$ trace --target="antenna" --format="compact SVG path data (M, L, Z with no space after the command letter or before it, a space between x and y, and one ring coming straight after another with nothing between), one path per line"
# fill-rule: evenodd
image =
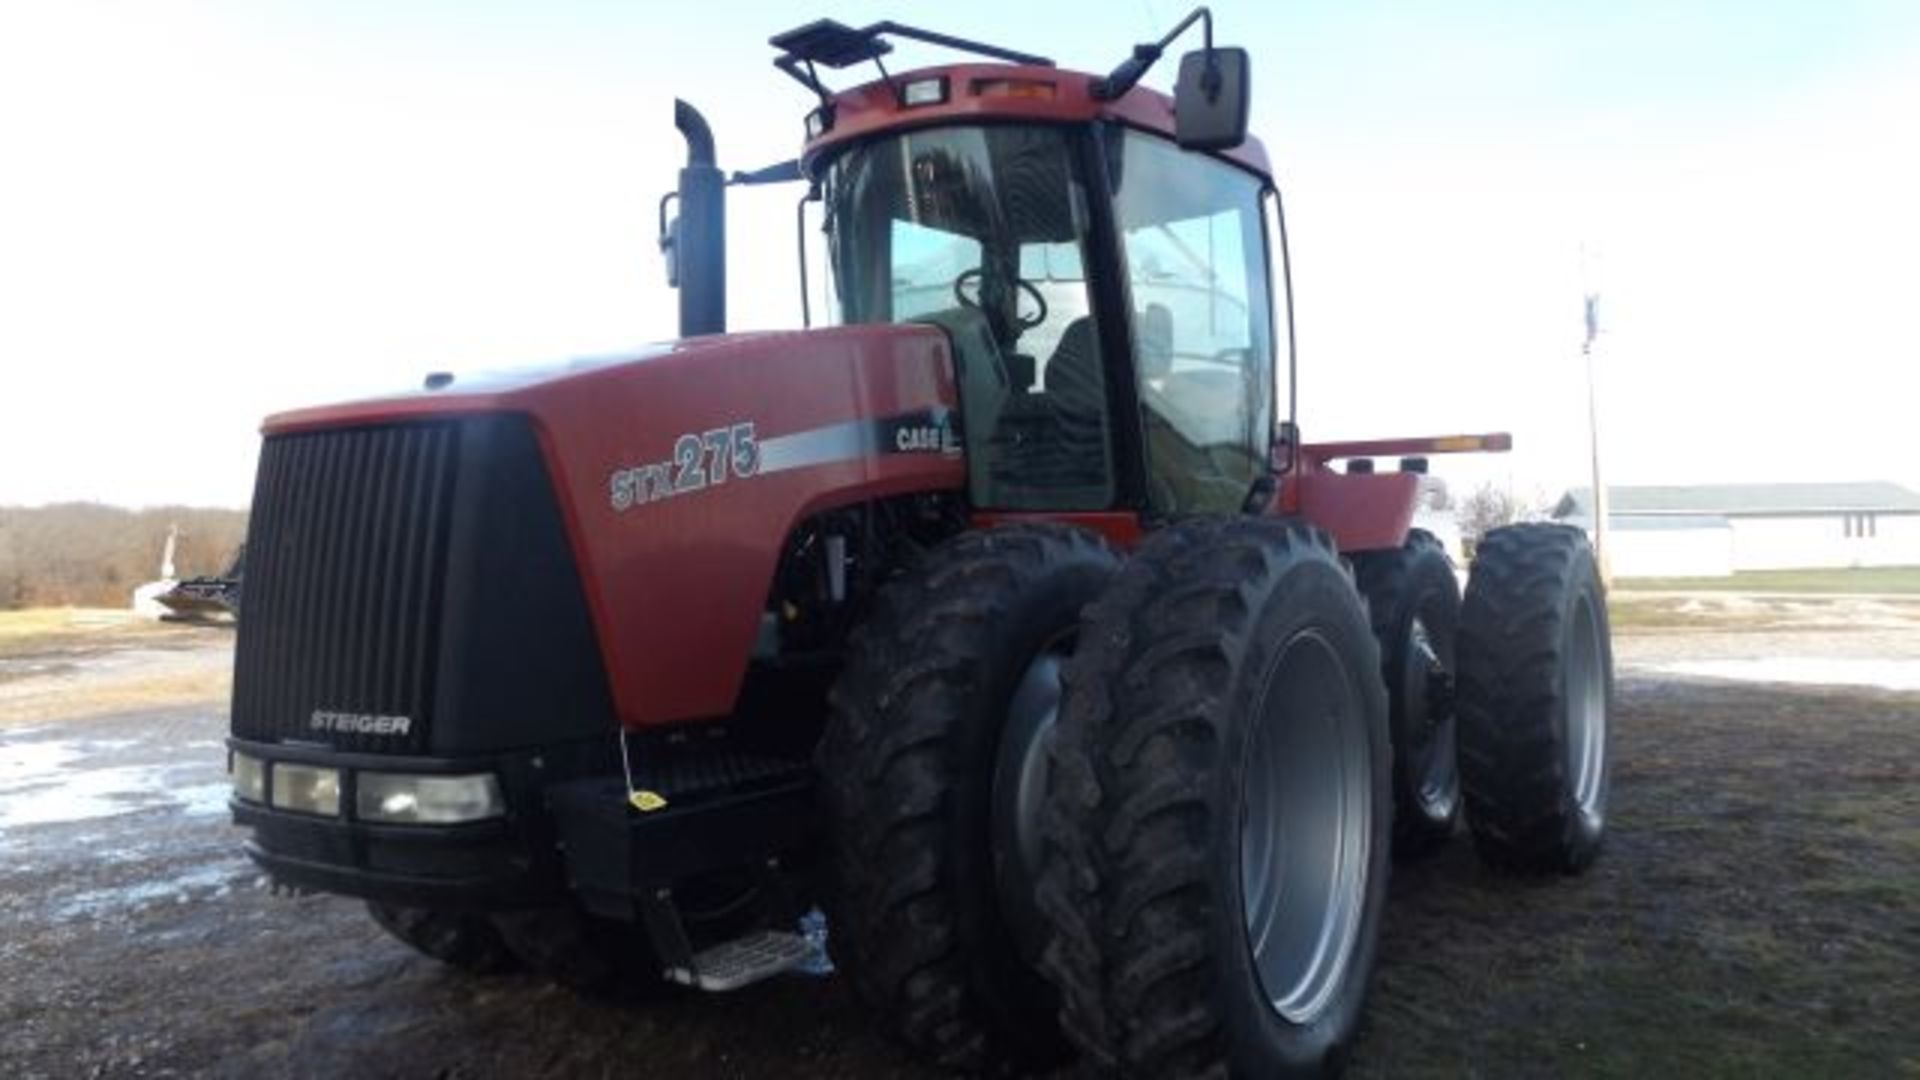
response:
M1600 315L1600 294L1593 265L1599 260L1583 242L1580 248L1580 270L1583 299L1584 336L1581 347L1587 384L1589 423L1591 479L1593 494L1593 531L1595 558L1603 586L1610 589L1612 582L1608 552L1609 500L1603 477L1598 418L1599 411L1593 347L1601 332Z

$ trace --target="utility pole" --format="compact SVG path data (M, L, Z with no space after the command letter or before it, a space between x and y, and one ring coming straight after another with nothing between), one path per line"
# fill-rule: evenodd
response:
M1596 380L1593 347L1599 332L1599 293L1590 289L1584 293L1584 316L1585 332L1582 348L1587 383L1594 524L1593 536L1596 560L1603 587L1610 589L1612 583L1607 540L1609 521L1609 500L1602 473Z

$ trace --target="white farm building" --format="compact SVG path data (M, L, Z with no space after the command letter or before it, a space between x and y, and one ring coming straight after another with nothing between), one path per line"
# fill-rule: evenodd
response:
M1613 574L1623 577L1718 576L1749 570L1899 566L1920 566L1920 495L1891 482L1609 487L1609 560ZM1593 517L1591 488L1571 490L1554 509L1554 518L1591 530Z

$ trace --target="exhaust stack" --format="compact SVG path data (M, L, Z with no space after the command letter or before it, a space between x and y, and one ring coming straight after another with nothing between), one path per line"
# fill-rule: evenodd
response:
M669 282L679 288L679 331L681 338L726 332L725 176L717 166L712 132L700 112L685 101L675 99L675 125L687 142L688 160L678 176L679 217L663 227L660 244L668 259Z

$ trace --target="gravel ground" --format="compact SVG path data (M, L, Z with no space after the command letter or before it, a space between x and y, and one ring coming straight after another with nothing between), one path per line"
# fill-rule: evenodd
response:
M1833 611L1797 628L1738 633L1721 624L1622 633L1609 851L1583 878L1518 884L1481 871L1464 837L1435 858L1396 872L1374 995L1352 1073L1371 1076L1707 1075L1920 1076L1920 693L1767 685L1664 674L1674 662L1792 657L1920 662L1920 625L1836 630ZM588 1003L530 976L460 977L390 941L349 900L274 895L242 857L225 813L220 686L230 635L184 630L177 640L67 644L58 668L0 676L0 1012L0 1073L13 1077L216 1075L882 1077L922 1075L870 1030L840 981L789 978L723 997L687 996L638 1007Z

